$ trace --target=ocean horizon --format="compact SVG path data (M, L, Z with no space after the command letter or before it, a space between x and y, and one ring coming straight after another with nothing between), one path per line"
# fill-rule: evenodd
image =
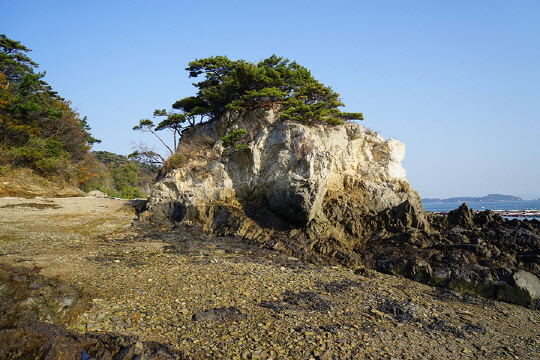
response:
M477 211L490 210L540 210L540 200L523 200L521 201L509 201L487 202L466 202L468 207ZM448 212L458 208L462 203L455 202L457 203L423 203L424 207L427 211L438 212ZM518 218L522 220L526 218Z

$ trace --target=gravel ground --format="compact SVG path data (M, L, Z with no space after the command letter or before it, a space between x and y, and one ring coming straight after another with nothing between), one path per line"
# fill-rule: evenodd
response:
M403 278L382 274L366 269L352 269L307 264L274 251L258 248L237 238L206 237L194 228L159 231L131 227L136 201L88 198L41 199L0 198L0 263L32 269L40 268L40 275L57 278L90 294L92 303L66 328L79 332L136 334L178 349L191 358L259 359L540 359L540 312L487 299L463 296L451 291L429 287Z

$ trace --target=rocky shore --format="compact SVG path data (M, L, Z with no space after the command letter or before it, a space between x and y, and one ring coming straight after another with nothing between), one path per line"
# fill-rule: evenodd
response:
M411 188L401 163L406 146L393 138L388 140L352 122L337 126L282 121L273 109L260 109L240 114L227 112L221 117L185 131L178 146L180 164L159 178L148 201L126 201L103 198L0 198L1 276L0 359L210 359L479 359L539 359L540 259L540 221L508 220L493 212L473 212L465 204L445 216L426 212L416 191ZM231 138L233 129L245 135L233 148L222 140Z
M405 155L405 145L394 139L387 140L357 124L347 123L339 126L311 125L279 120L279 112L259 110L241 114L231 113L187 131L181 139L179 147L185 149L201 138L206 139L205 146L193 151L183 167L171 170L158 181L138 219L138 224L172 228L196 223L210 236L239 236L264 248L276 250L314 264L337 264L355 269L363 266L390 274L398 274L423 283L539 309L540 307L540 221L510 221L491 211L477 213L469 209L466 204L444 216L426 212L417 193L408 182L401 161ZM223 140L232 129L242 129L251 136L239 150L224 149Z
M540 358L539 311L525 307L427 285L399 276L381 273L364 267L351 268L304 261L280 251L262 248L238 236L209 236L198 226L181 226L165 231L131 227L137 203L120 200L84 198L52 199L0 198L0 297L0 358L85 359L199 359L203 358L246 359L534 359ZM420 243L414 243L418 250L431 248ZM444 236L457 236L454 230ZM482 227L470 231L483 232Z

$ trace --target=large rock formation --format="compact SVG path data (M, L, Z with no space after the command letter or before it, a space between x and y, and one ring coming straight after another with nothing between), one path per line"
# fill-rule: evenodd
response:
M311 262L339 263L353 267L361 265L437 286L447 287L457 291L540 308L540 222L509 221L492 212L475 213L464 204L446 217L426 212L417 193L410 187L401 164L406 146L395 139L386 140L353 122L338 126L322 125L307 125L279 120L279 112L258 110L239 117L228 113L217 121L202 125L184 135L176 160L183 159L182 166L165 174L155 187L145 210L140 215L140 220L158 225L197 224L214 236L237 235L266 247L279 250ZM244 128L248 132L241 146L224 148L222 137Z
M395 139L385 140L376 133L368 132L360 125L352 123L337 126L323 125L308 125L278 120L278 112L258 110L239 117L228 113L219 120L200 126L184 136L179 148L192 150L195 144L202 144L204 138L212 145L205 148L201 145L197 156L192 155L182 168L176 169L165 175L156 185L141 219L156 224L183 222L199 222L208 231L216 235L240 235L266 245L293 253L297 256L311 258L316 253L326 259L333 259L351 266L359 262L356 250L363 248L364 240L379 232L399 232L405 227L429 229L419 195L409 186L401 161L405 154L405 145ZM237 129L247 129L248 142L237 150L225 149L221 138Z

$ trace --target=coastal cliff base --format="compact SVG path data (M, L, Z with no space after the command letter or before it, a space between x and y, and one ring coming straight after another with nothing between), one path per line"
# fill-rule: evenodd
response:
M198 359L227 358L268 359L305 358L326 359L443 358L452 359L505 358L536 359L540 358L540 312L524 307L430 286L399 276L385 274L365 268L352 269L339 265L317 265L283 253L248 243L239 236L218 237L206 235L201 226L179 226L166 232L125 226L135 219L135 202L87 197L59 199L0 199L0 228L7 237L2 237L1 256L0 317L4 326L0 330L0 358L15 359L25 354L47 359L113 358L118 359ZM53 349L73 351L60 353Z
M365 267L392 274L398 274L420 282L540 309L540 228L536 222L509 222L493 213L477 214L464 206L444 218L425 211L418 193L410 186L401 162L405 155L405 145L394 139L387 140L357 124L349 123L337 126L304 124L279 120L279 112L258 110L241 115L228 113L221 118L194 128L184 134L177 149L185 161L182 166L163 175L154 188L148 202L139 214L138 225L168 229L194 225L202 228L208 236L239 236L245 241L317 264L343 265L353 269ZM239 130L244 130L243 142L233 147L224 145Z
M201 125L184 134L178 147L180 155L190 153L183 166L164 174L153 190L145 209L139 215L139 224L169 228L183 224L198 224L209 234L216 236L240 236L267 248L278 250L315 263L343 264L352 267L362 265L357 251L367 239L382 231L396 233L411 227L429 231L429 224L418 193L411 188L401 163L405 155L405 145L394 139L385 140L378 134L365 130L361 125L350 123L337 126L319 124L310 126L294 122L279 120L279 112L258 110L242 115L227 113L220 119ZM238 130L246 131L243 143L235 147L225 147L225 139ZM200 139L208 140L194 152L193 143L201 144Z
M467 204L463 204L457 209L444 216L430 213L431 232L415 229L407 229L398 235L372 237L365 245L362 251L362 260L367 266L389 274L398 274L428 284L449 288L465 294L472 294L501 300L540 309L540 231L540 220L509 220L491 211L476 212L468 208Z

